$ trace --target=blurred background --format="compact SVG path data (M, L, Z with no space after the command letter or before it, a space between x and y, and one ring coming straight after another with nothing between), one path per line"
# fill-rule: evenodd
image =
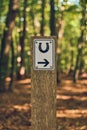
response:
M2 92L7 90L11 91L13 89L15 80L25 79L26 78L30 78L31 76L31 51L30 49L32 44L31 40L31 36L56 36L57 38L57 46L56 50L57 64L57 83L61 83L61 75L64 74L70 76L74 82L79 79L82 73L86 73L87 71L87 1L85 0L20 0L22 1L16 0L0 0L0 91ZM9 82L8 89L6 82L4 82L8 80L9 80Z

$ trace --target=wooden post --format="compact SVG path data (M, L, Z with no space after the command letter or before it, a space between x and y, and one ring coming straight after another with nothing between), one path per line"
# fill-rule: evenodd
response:
M54 41L54 46L51 46L55 48L55 43L56 41L54 37L33 37L32 40L32 64L31 75L32 83L31 81L32 86L31 93L31 104L32 102L31 117L32 123L31 130L56 130L56 75L55 58L55 53L53 49L53 54L50 54L54 60L52 62L55 62L52 64L53 66L53 68L51 68L52 66L49 69L49 65L44 65L45 60L43 63L42 60L38 62L38 67L36 68L34 68L36 63L34 61L36 57L36 62L40 59L39 58L37 59L38 55L37 57L34 55L38 52L35 52L34 44L35 40L41 42L39 43L43 42L42 46L40 46L40 49L42 49L43 52L42 52L44 56L39 56L45 59L46 59L45 55L46 51L48 51L47 49L50 51L50 48L52 49L49 44L49 46L48 46L49 48L47 48L46 44L47 43L46 40L48 40L48 44L50 39L51 40ZM43 67L42 69L41 67L41 62ZM49 64L51 64L50 62L52 61L49 61ZM51 60L49 56L48 59L50 59ZM44 43L45 47L43 45ZM37 47L39 44L38 42L38 44ZM42 50L38 50L40 51ZM45 43L44 41L45 40Z

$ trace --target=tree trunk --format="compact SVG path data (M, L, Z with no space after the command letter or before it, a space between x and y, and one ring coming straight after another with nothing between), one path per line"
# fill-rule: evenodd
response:
M79 75L81 75L83 71L84 63L83 56L81 56L81 58L79 70Z
M70 67L68 75L71 76L73 76L74 66L74 57L73 44L72 39L70 39L70 48L71 46L70 57L71 57L70 60Z
M41 5L42 12L41 19L42 17L41 22L41 26L40 33L43 37L44 35L44 16L45 12L44 14L45 8L45 4L46 0L42 0L42 7Z
M51 35L55 35L54 36L56 35L55 22L55 13L54 0L50 0L50 27Z
M35 35L36 35L35 24L35 17L34 12L35 14L33 7L31 7L30 12L32 21L33 33Z
M13 90L14 80L14 67L15 63L14 50L13 40L12 39L11 46L12 55L11 60L11 72L10 76L11 80L9 85L8 90L11 91Z
M61 72L60 71L60 67L61 53L61 44L64 31L64 25L63 14L63 10L61 13L61 16L58 21L58 39L57 52L57 83L60 83L61 82L61 78L60 74Z
M83 47L84 39L84 34L85 30L86 26L85 28L86 22L85 18L86 16L86 10L85 12L86 8L86 1L84 0L80 2L83 2L81 3L83 8L82 13L81 26L81 35L78 41L78 52L76 60L76 65L75 66L73 78L73 82L77 82L76 81L78 78L80 69L81 65L80 67L81 63L81 60Z
M73 82L75 83L78 78L79 75L80 65L82 53L83 40L83 36L84 32L82 29L81 36L79 39L78 48L78 52L76 62L76 64L73 77Z
M10 45L11 47L12 33L13 29L15 25L15 19L17 14L18 8L18 0L10 0L9 3L9 10L7 16L6 22L6 26L4 32L1 45L1 49L0 62L0 91L5 91L5 79L7 74L8 66L9 53Z
M21 53L20 51L21 55L20 53L21 57L21 62L18 72L17 76L19 80L20 79L25 78L25 63L24 53L25 45L24 47L25 42L26 32L26 12L27 4L27 0L24 0L24 5L23 16L24 20L23 24L23 28L22 37L21 35L20 39ZM23 72L24 70L24 73L20 73L23 71L21 70L24 69Z

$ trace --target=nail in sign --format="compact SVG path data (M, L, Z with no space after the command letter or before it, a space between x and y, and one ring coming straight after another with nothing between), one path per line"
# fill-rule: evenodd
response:
M33 43L34 53L33 57L34 55L33 60L34 66L34 70L53 70L55 66L55 40L51 38L52 39L42 38L37 38L39 39L34 39Z

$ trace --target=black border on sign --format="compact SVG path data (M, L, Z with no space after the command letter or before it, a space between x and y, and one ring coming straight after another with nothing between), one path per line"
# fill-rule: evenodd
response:
M35 38L33 41L33 66L34 70L54 70L55 68L55 40L52 38ZM35 65L35 57L36 59L35 52L35 42L38 41L51 41L52 43L52 67L48 68L37 68Z

